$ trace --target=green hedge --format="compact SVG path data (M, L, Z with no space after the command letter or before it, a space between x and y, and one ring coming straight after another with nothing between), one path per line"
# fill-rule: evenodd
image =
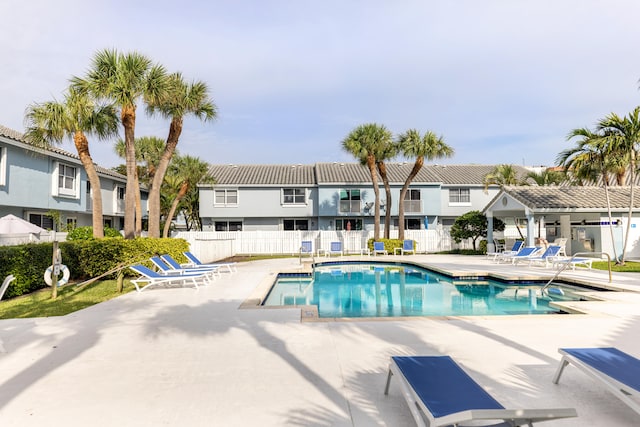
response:
M116 237L99 239L71 241L59 243L63 264L67 266L70 272L70 281L80 281L95 277L111 270L119 265L128 265L136 263L142 263L151 267L149 259L152 255L169 254L179 261L185 261L183 252L189 250L189 245L184 239L164 238L157 239L143 238L128 240ZM38 290L47 286L44 281L44 272L52 263L53 243L40 243L15 246L0 247L0 283L8 274L13 274L16 278L7 289L3 299L18 296ZM133 275L132 271L125 269L125 275ZM110 278L116 278L114 273Z
M386 239L378 239L378 241L383 242L385 250L390 254L394 254L395 248L403 248L403 240L395 239ZM373 242L376 241L372 238L368 240L368 247L371 252L373 252ZM417 243L418 242L414 241L414 247L417 253Z

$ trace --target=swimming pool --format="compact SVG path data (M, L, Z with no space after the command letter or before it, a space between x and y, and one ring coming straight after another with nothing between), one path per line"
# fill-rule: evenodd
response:
M280 274L262 305L268 306L291 306L314 305L318 306L318 316L322 318L336 318L424 316L451 316L545 314L560 313L558 309L548 305L553 300L578 300L579 297L570 293L545 295L540 292L541 283L506 283L494 280L459 278L450 277L408 264L347 263L317 265L312 274Z

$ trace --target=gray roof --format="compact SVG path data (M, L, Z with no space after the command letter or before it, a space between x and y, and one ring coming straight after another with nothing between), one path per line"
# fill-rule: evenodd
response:
M27 145L27 148L32 150L44 152L49 152L79 160L79 156L54 146L44 149L32 145L27 141L26 141L23 134L19 132L1 125L0 126L0 136L2 136ZM126 180L126 176L109 169L100 166L96 164L96 169L98 173L109 176L121 179Z
M371 180L368 168L360 163L334 163L318 163L314 165L212 165L209 170L209 174L214 177L217 185L288 185L343 184L370 184ZM496 165L424 165L412 182L419 183L441 183L445 185L482 185L485 176L494 169ZM386 164L389 181L394 184L403 184L413 168L413 162L390 162ZM528 171L524 167L515 166L520 176L524 177Z
M567 209L594 209L601 210L607 207L605 191L604 187L590 186L509 186L503 188L503 191L524 205L534 210L547 209L556 209L560 210ZM611 208L618 211L629 208L630 187L609 187L609 195ZM634 200L634 208L640 208L640 197L636 196ZM489 205L502 196L500 192ZM640 188L635 191L640 194Z
M264 185L311 185L315 184L315 173L313 165L212 165L209 169L209 175L215 179L216 185L253 185L257 186Z

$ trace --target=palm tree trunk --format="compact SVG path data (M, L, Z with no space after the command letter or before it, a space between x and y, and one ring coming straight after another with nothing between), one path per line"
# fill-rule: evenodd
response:
M85 134L77 130L74 134L74 143L78 153L81 162L86 172L92 191L92 222L93 238L99 238L104 237L102 201L100 180L96 170L95 165L90 155L88 141Z
M630 202L629 206L628 219L626 229L625 236L622 253L620 261L621 266L625 264L626 251L628 243L632 219L634 206L635 170L636 166L635 153L634 147L632 147L630 154L631 161L630 174Z
M137 171L137 167L136 166L135 181L135 190L136 188L135 195L135 233L136 237L140 237L142 230L142 209L140 189L139 179Z
M165 223L163 233L163 237L167 238L169 235L170 226L174 215L180 202L188 192L189 186L187 182L184 182L181 187L172 204Z
M169 132L164 151L161 157L154 175L150 190L148 203L149 207L149 216L148 229L149 237L160 237L160 219L161 215L160 200L160 191L168 166L175 151L180 136L182 131L183 123L182 117L174 117L171 122Z
M399 240L404 240L404 233L405 229L404 224L404 200L409 187L412 181L417 175L421 169L424 163L424 156L418 156L415 161L414 165L401 190L399 200Z
M382 179L385 190L386 199L385 210L385 218L384 239L390 239L391 219L392 197L390 186L387 175L386 170L386 165L382 161L377 163L377 167L379 172Z
M140 190L135 188L136 182L136 170L137 166L135 152L135 126L136 114L134 106L127 106L122 108L121 118L125 133L125 152L127 179L125 195L124 237L127 239L133 239L135 236L135 213L136 199L135 192Z
M375 157L371 155L367 155L367 165L369 169L371 176L375 198L374 215L374 240L379 240L380 236L380 198L378 182L377 170L376 166Z

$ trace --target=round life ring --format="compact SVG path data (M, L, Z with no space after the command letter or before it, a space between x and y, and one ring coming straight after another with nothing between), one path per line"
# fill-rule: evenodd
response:
M60 265L59 268L63 275L61 279L57 281L58 286L62 286L67 283L70 277L70 272L66 265ZM48 286L52 286L52 277L54 266L50 266L45 270L44 277L45 282Z

